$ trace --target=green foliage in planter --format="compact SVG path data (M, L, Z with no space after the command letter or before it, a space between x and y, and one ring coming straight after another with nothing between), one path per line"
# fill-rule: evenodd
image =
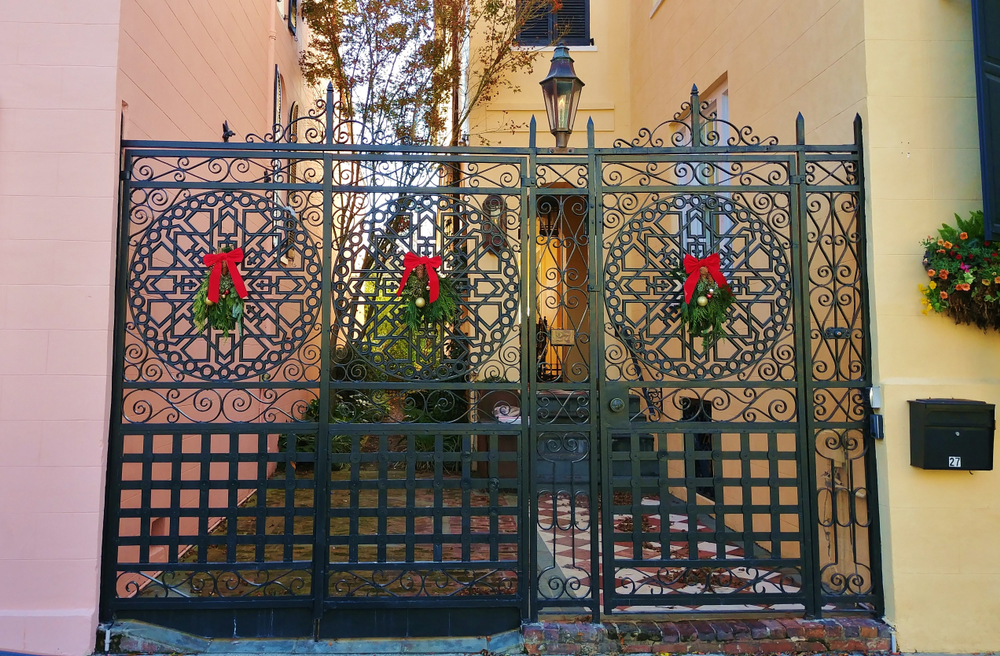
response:
M923 263L929 279L928 283L919 285L924 314L931 312L946 314L959 324L973 324L984 330L1000 330L1000 254L995 244L984 240L983 212L971 212L968 220L955 215L955 225L942 224L937 237L929 236L921 243L925 248Z

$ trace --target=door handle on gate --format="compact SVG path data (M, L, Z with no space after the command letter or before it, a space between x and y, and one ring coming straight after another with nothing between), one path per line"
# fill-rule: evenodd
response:
M611 411L616 413L621 412L625 409L625 403L623 399L619 398L612 398L609 403L609 408Z

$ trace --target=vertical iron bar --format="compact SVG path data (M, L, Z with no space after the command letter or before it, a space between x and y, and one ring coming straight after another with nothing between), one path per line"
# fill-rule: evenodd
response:
M130 178L132 167L132 153L126 149L123 154L119 187L118 248L116 260L114 303L115 311L113 341L113 352L111 410L109 425L109 440L104 511L104 535L102 561L101 619L106 620L112 617L113 600L116 595L116 578L117 574L119 515L120 508L123 441L121 422L123 411L125 316L127 312L127 268L129 233Z
M329 488L331 467L329 461L330 432L329 425L330 395L331 326L332 250L332 180L334 163L332 153L328 150L323 157L323 206L321 292L321 351L319 391L319 410L314 471L314 565L313 584L314 606L314 639L318 639L328 590L329 536ZM333 86L331 81L326 90L326 114L325 139L328 146L333 144Z
M796 120L797 145L794 154L795 173L792 180L793 216L791 224L793 237L793 281L796 330L797 392L799 396L798 410L797 469L799 485L799 504L802 513L800 527L802 539L803 580L806 597L806 617L820 617L822 610L819 581L818 501L816 470L812 373L811 328L808 196L805 184L806 175L805 136L804 120L800 113Z
M601 164L596 152L594 120L590 117L587 124L588 210L588 297L590 325L589 358L590 405L591 409L589 432L590 445L590 571L592 606L592 621L598 624L601 620L601 591L608 576L608 567L602 571L600 565L602 557L600 546L602 518L609 513L608 499L604 499L603 510L597 500L607 495L610 479L602 480L603 465L611 450L603 444L604 436L601 427L602 405L605 401L599 389L604 379L603 347L603 321L602 242L598 237L598 209L600 201ZM603 535L610 535L605 527ZM609 596L605 590L605 600Z
M856 216L856 226L859 239L856 264L861 284L861 308L860 327L863 332L863 363L865 374L863 382L866 388L873 385L871 320L868 272L868 241L866 203L866 180L864 172L864 153L863 123L860 114L856 114L854 121L854 135L857 152L857 176L858 194ZM884 614L881 541L877 487L878 472L874 438L869 428L869 415L873 412L869 400L864 399L866 411L864 419L865 469L869 526L869 561L871 566L872 586L871 594L876 597L876 609L879 616Z
M538 510L535 447L537 442L536 405L534 395L537 361L535 348L537 337L534 325L537 309L535 305L537 280L535 271L537 256L535 243L537 207L536 178L537 154L537 124L533 115L529 127L529 144L527 168L523 175L521 230L522 239L521 298L522 316L521 329L522 359L521 384L522 394L521 427L522 435L521 452L524 458L522 470L522 486L527 498L521 502L528 508L526 530L521 531L521 549L528 550L527 578L529 582L527 600L528 617L533 621L538 620L539 592L538 569Z
M691 106L690 113L691 117L692 147L698 147L704 145L702 142L701 127L700 102L699 90L696 85L692 86L690 101Z

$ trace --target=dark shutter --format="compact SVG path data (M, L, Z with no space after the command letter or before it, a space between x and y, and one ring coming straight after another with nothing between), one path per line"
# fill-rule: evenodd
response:
M556 34L560 43L570 46L590 45L589 20L589 0L563 0L561 9L556 12Z
M525 22L518 36L517 40L520 45L533 46L547 46L551 44L552 40L552 16L548 13L544 13Z
M986 234L988 239L1000 239L1000 149L1000 0L972 0L978 103L981 165Z

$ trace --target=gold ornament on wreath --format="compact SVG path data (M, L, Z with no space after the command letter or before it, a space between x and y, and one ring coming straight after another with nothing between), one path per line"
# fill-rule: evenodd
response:
M438 270L442 265L442 257L424 257L408 252L404 258L404 270L397 294L406 304L404 312L404 322L411 331L416 331L428 324L453 324L458 317L460 298L451 280L438 274Z

